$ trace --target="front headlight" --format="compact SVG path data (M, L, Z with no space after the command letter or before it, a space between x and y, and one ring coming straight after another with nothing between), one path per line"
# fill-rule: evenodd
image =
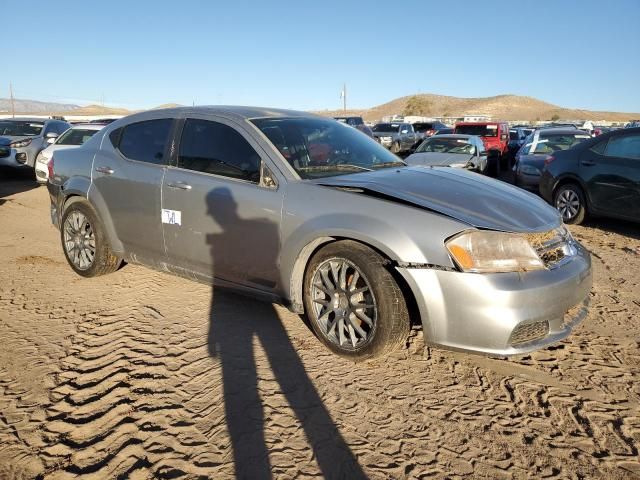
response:
M546 269L544 264L525 236L516 234L486 231L470 231L456 236L447 241L445 245L459 268L466 272L480 273L497 272L507 272L537 270Z
M25 140L16 141L10 144L11 147L14 148L22 148L27 146L30 145L30 144L32 140L30 139L23 139Z

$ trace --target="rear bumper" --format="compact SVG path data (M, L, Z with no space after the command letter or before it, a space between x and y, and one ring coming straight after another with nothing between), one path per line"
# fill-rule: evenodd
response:
M47 187L49 193L50 199L50 215L51 221L54 226L59 229L60 229L62 208L61 207L61 187L52 183L48 182Z
M426 342L446 348L499 356L518 355L539 349L563 339L571 333L572 328L586 316L589 293L592 285L592 273L589 253L578 245L578 254L565 264L552 270L535 271L522 273L478 274L426 269L398 269L413 290L421 315ZM539 327L545 325L547 329L540 333ZM531 331L535 335L528 340Z

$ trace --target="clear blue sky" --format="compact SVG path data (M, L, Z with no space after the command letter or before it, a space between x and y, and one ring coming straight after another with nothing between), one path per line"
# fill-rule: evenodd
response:
M168 102L206 104L243 104L308 109L339 108L342 82L347 82L349 107L370 107L404 95L421 92L468 97L487 96L508 93L533 96L562 106L640 113L640 0L474 1L293 1L135 1L0 1L4 61L0 71L0 97L7 97L10 80L18 97L51 101L70 101L82 104L99 102L103 95L107 104L139 109Z

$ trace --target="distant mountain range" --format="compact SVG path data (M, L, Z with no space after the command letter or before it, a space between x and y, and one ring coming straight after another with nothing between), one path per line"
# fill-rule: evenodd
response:
M384 104L367 109L347 110L347 114L362 116L366 121L377 121L388 115L413 113L427 117L460 117L470 114L489 114L493 119L508 120L523 120L528 121L560 119L571 120L602 120L618 122L627 122L632 119L640 118L640 113L629 113L594 111L579 109L569 109L554 105L531 97L512 95L502 95L490 97L466 98L429 94L420 94L398 98ZM327 110L314 112L326 116L336 116L346 114L341 110Z
M512 95L502 95L490 97L466 98L429 94L419 94L398 98L386 103L371 108L347 110L347 114L362 116L366 121L375 121L389 115L410 113L428 117L461 117L468 114L488 114L494 119L527 121L560 119L569 120L601 120L623 122L640 118L640 113L630 113L595 111L563 108L531 97ZM118 108L96 105L78 106L80 105L20 99L15 99L15 110L17 114L28 114L93 115L126 115L135 112L124 108ZM0 98L0 114L12 112L10 99ZM325 110L313 112L326 116L344 115L343 110ZM173 103L166 103L155 108L177 107L181 105Z
M68 112L80 108L80 106L73 104L69 104L50 102L45 102L33 100L15 99L14 101L16 113L26 113L39 114L58 112ZM4 98L0 98L0 113L11 113L11 103L10 99Z

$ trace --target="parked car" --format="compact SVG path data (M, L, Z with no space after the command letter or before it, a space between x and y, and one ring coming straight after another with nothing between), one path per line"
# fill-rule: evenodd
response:
M333 352L358 361L385 354L404 344L410 329L409 312L415 310L430 344L498 355L522 354L563 339L587 312L583 302L592 286L590 255L563 226L560 215L539 198L510 185L459 169L407 167L398 157L346 125L308 113L245 107L186 107L137 113L108 125L79 148L57 151L50 162L51 219L59 229L63 252L72 270L87 278L116 271L124 259L287 305L292 311L306 314L317 337Z
M487 168L487 153L484 148L484 145L480 137L468 135L437 135L424 140L412 154L405 159L406 163L411 166L445 166L468 169L477 171L481 173L485 173Z
M337 117L334 117L334 119L342 123L346 123L346 124L355 128L368 136L372 138L374 137L372 129L363 121L362 117L358 116L341 116Z
M489 154L490 160L497 159L494 161L490 161L489 167L493 174L497 174L497 166L504 170L508 167L508 159L509 125L505 122L460 122L455 125L454 134L462 134L473 135L481 137L485 145L485 149Z
M549 157L558 151L568 149L581 142L591 138L589 134L580 130L559 128L537 129L532 136L528 137L527 142L516 154L514 167L515 175L515 184L523 188L538 192L538 188L541 174L544 166Z
M415 133L411 124L407 123L394 122L392 123L378 123L372 128L374 137L385 147L389 149L394 153L401 153L409 150L416 144L418 137Z
M509 160L515 159L515 156L519 149L523 146L528 135L527 131L523 128L519 127L511 127L509 130L508 155Z
M47 183L48 177L48 164L54 152L62 149L71 148L75 148L83 144L97 132L106 125L94 123L92 124L82 124L74 125L57 138L37 155L35 165L35 173L37 182L41 184Z
M449 127L441 122L437 121L432 122L417 122L412 124L413 127L418 139L416 143L422 142L421 141L436 134L441 130L449 129Z
M633 128L640 127L640 120L633 120L631 121L625 125L625 128Z
M614 217L634 221L640 221L640 128L615 130L587 140L567 150L555 152L546 159L544 168L540 181L540 193L545 199L559 210L565 223L581 223L587 215Z
M38 153L48 145L48 140L54 139L70 127L69 123L60 120L24 117L0 119L0 166L21 167L33 167Z

